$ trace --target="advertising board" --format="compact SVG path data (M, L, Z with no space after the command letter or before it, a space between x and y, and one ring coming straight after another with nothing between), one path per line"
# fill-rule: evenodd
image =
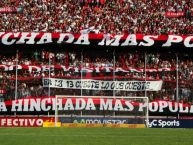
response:
M189 119L150 119L148 123L149 127L152 128L193 128L193 120Z
M52 121L53 119L54 118L46 117L0 117L0 127L42 127L44 122L46 121L49 122L47 121Z

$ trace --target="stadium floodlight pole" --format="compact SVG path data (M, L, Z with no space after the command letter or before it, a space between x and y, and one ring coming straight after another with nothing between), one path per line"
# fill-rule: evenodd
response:
M17 48L16 55L16 61L15 59L16 65L16 69L15 76L16 74L15 83L15 101L18 97L17 98L18 92L18 86L17 88L18 84L18 50ZM16 116L16 111L15 114Z

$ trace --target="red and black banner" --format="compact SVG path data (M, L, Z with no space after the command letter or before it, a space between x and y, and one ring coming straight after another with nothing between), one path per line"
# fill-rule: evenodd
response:
M145 98L138 98L138 101L134 98L110 98L106 96L101 97L89 96L61 96L56 98L54 97L40 97L42 98L35 97L37 98L30 97L22 99L0 102L0 113L15 112L31 113L34 112L42 112L55 111L57 105L57 110L60 111L79 111L83 110L88 111L94 111L98 110L103 111L115 111L130 112L134 111L138 112L142 112L148 108L149 112L154 113L159 113L163 114L166 112L172 113L174 114L178 113L187 114L192 114L193 112L193 105L192 105L185 103L181 103L173 101L162 100L158 100L152 101L147 104L147 101L145 101Z
M134 47L138 46L139 47L153 47L151 46L168 47L177 46L190 48L193 47L193 35L186 36L174 35L154 35L132 34L126 34L116 35L106 34L102 34L88 33L91 31L87 30L82 30L80 34L66 33L46 33L24 32L16 32L18 33L10 32L0 32L0 46L23 45L31 45L60 44L66 44L77 45L90 46L90 45L94 46L98 46L102 47L105 46L118 47L116 46L123 47L134 46Z

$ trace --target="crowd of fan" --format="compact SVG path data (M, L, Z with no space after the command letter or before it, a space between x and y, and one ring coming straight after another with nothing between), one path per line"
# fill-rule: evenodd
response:
M117 52L114 57L113 53L104 51L102 55L99 51L100 55L96 55L97 51L93 52L85 52L84 54L73 52L74 51L68 52L49 52L44 50L42 51L35 51L32 55L27 54L23 54L23 51L19 52L18 56L18 60L17 64L22 65L38 65L36 66L45 65L63 65L67 67L74 67L81 68L79 67L89 68L93 68L118 67L122 68L125 70L137 69L134 72L126 73L128 75L132 73L134 76L141 75L137 77L144 78L144 74L143 69L145 69L145 54L139 51L131 52ZM167 53L168 55L156 52L158 53L152 53L146 54L146 60L147 78L152 79L175 80L176 76L170 73L176 71L176 54ZM180 72L179 79L182 80L188 80L193 79L193 60L191 57L187 58L186 57L187 54L179 54L179 60L178 64L179 66L178 71ZM0 57L0 64L5 65L16 65L16 54L6 56L3 53ZM43 72L39 75L44 77L47 72ZM56 69L55 71L59 72L64 75L66 74L60 72L63 70ZM142 69L142 72L137 70ZM53 72L53 75L57 73ZM26 69L24 74L27 72ZM106 56L107 52L109 54ZM151 71L154 70L154 72Z
M141 69L145 69L145 53L137 51L133 52L117 52L114 58L113 53L109 53L108 56L99 55L95 55L95 52L88 52L84 54L80 54L73 52L49 52L44 50L42 51L34 51L33 55L27 55L22 53L22 52L18 54L18 60L17 64L22 65L38 65L36 66L45 65L63 65L67 67L71 67L98 68L111 67L111 68L115 67L119 67L125 70L136 69L136 71L132 72L127 72L126 75L132 74L139 77L144 78L144 74L143 70L141 72L137 70ZM147 78L152 79L175 80L176 76L170 72L176 72L176 55L169 53L168 56L164 55L160 53L150 53L146 55L146 60ZM181 80L188 80L193 79L193 61L191 57L187 59L183 58L188 54L179 55L180 59L178 63L179 67L178 69L180 73L179 78ZM0 64L9 66L12 65L16 65L16 54L7 56L3 54L0 57ZM43 72L38 75L44 77L49 72ZM66 75L60 72L63 70L56 69L57 72L53 72L54 76L58 71L61 74ZM29 73L24 68L25 73L22 74ZM8 77L10 75L5 75ZM29 77L28 75L25 77ZM106 55L106 53L103 54ZM151 71L154 70L154 72Z
M164 99L175 100L176 74L176 55L173 54L163 55L160 53L149 53L145 54L142 52L137 51L133 52L119 52L115 53L115 58L113 53L108 52L108 57L105 52L104 55L97 56L92 52L76 53L72 51L68 52L49 52L45 50L41 51L34 51L31 56L22 52L22 51L18 53L18 62L16 58L16 54L0 55L0 64L5 65L14 65L17 63L20 65L34 65L38 66L47 65L55 65L53 66L62 65L72 67L86 67L90 68L97 67L103 68L104 67L110 67L115 68L119 67L126 70L133 69L129 72L125 72L107 73L103 72L99 73L94 72L91 74L76 72L74 70L66 71L66 72L62 69L55 69L51 71L49 76L49 71L43 72L44 71L39 72L33 71L31 72L27 69L18 70L17 74L18 86L17 85L18 93L18 98L24 98L27 96L43 96L54 95L57 91L57 94L65 95L80 95L81 91L80 90L60 89L55 89L51 88L49 95L48 88L44 88L42 84L42 77L65 78L70 79L74 78L78 78L107 79L113 81L113 75L116 80L145 80L145 74L143 70L142 72L136 71L131 71L134 69L138 70L140 69L145 70L145 55L146 57L146 69L155 69L158 71L150 72L152 71L147 72L146 80L163 80L164 82L163 86L161 91L155 92L148 92L148 95L151 96L152 100L157 98L161 99L166 98ZM186 54L179 54L178 68L179 72L179 86L181 89L182 99L192 98L191 94L193 75L193 59L190 57L186 59ZM11 71L4 71L2 66L0 72L1 90L7 90L7 99L14 98L15 88L16 73L15 69ZM82 95L113 95L113 91L92 91L84 90ZM143 95L144 92L138 92L116 91L116 95L136 96ZM162 68L169 69L169 71L157 70ZM157 96L163 96L160 98Z
M0 8L9 7L16 7L18 11L13 13L0 11L0 31L27 32L64 32L79 33L83 30L88 30L88 32L97 33L126 34L134 33L153 34L157 35L164 34L168 34L189 35L193 34L193 23L192 19L193 9L193 0L5 0L0 2ZM186 58L184 54L179 56L178 66L179 78L176 77L176 55L169 54L168 56L157 53L153 53L145 54L141 52L117 52L114 57L112 52L104 52L105 56L89 53L61 52L50 52L44 50L40 51L34 51L33 55L19 52L17 61L15 54L0 55L0 64L5 65L13 65L17 64L24 65L60 65L76 67L120 67L127 70L132 69L160 69L158 68L170 69L170 71L165 71L147 72L146 77L147 80L163 80L164 84L162 90L157 92L148 92L148 96L150 96L151 100L158 99L164 99L175 100L175 94L176 80L179 80L180 93L182 101L192 101L193 96L192 92L193 68L193 61L192 57ZM18 91L17 98L24 98L27 96L45 96L57 94L78 95L81 93L84 95L113 95L113 91L98 91L78 90L54 89L52 87L50 91L42 86L42 77L54 77L63 78L82 77L81 73L74 72L73 70L65 72L59 69L48 72L30 72L26 69L17 71L17 77L18 83L17 87ZM15 95L15 86L16 74L15 70L11 71L4 71L1 67L0 76L1 90L6 90L6 99L13 99ZM145 72L131 71L126 73L121 72L106 74L105 72L99 73L92 73L90 77L94 78L114 75L117 77L122 76L128 80L145 79ZM116 91L114 95L137 96L144 96L142 92L136 92ZM184 16L166 16L167 11L176 14L183 12ZM83 77L87 77L87 74L83 74Z
M0 31L29 32L33 31L38 32L67 32L78 33L84 29L89 29L96 33L109 33L113 34L128 33L158 34L183 34L187 35L193 33L193 23L192 19L193 9L193 4L192 0L6 0L0 2L0 7L6 7L16 6L20 9L19 13L14 14L12 13L0 13ZM164 14L167 12L173 12L177 14L178 12L182 12L185 14L182 16L172 17L168 17Z

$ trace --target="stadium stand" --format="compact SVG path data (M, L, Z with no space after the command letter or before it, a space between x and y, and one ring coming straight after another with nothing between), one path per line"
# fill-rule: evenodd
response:
M34 96L39 97L48 95L48 90L42 86L42 78L49 77L49 71L42 71L38 72L24 68L30 66L37 66L48 65L50 60L50 64L56 68L50 71L50 77L57 78L75 79L76 78L87 78L112 80L114 78L118 80L145 80L144 72L137 71L123 72L116 72L114 75L112 71L109 73L105 72L95 73L97 72L87 73L83 73L81 77L81 72L76 72L74 68L68 71L64 71L60 66L62 65L73 68L78 67L84 67L93 68L98 67L102 68L109 67L113 67L113 56L108 58L104 56L99 57L95 55L90 52L84 52L83 59L81 61L81 57L78 53L72 52L50 52L44 50L40 51L35 51L33 55L19 53L18 62L24 69L20 69L17 74L18 84L18 98L24 98L28 96ZM176 68L175 60L175 56L164 55L161 53L150 53L146 55L147 61L146 66L148 70L146 80L163 80L164 84L162 90L157 92L148 92L148 94L152 100L158 99L175 100ZM191 56L188 60L184 54L179 56L179 79L181 91L180 93L181 97L181 101L192 102L192 93L191 91L192 87L191 82L192 84L193 61ZM0 62L1 66L0 76L1 80L1 89L6 92L6 99L14 99L15 87L15 82L16 76L14 68L8 71L5 71L2 65L7 66L16 65L16 57L12 55L12 57L9 53L6 57L4 54L0 56L1 60ZM137 70L144 69L144 54L137 51L135 52L129 52L124 54L116 53L115 67L119 67L126 70L133 69ZM62 94L80 95L80 90L60 89L51 88L50 95L54 95L55 93ZM113 95L111 91L85 91L84 94L87 95ZM116 96L127 95L133 95L138 96L144 92L126 92L122 91L120 92L116 91Z
M96 33L107 33L116 34L131 33L154 34L158 35L159 34L193 34L193 23L191 17L193 13L193 4L191 0L167 0L163 1L159 0L137 0L139 1L131 0L17 0L8 0L0 3L2 7L16 6L18 10L16 14L8 13L0 14L0 31L29 32L33 31L38 32L67 32L78 33L84 29L90 29Z
M5 32L67 32L78 33L83 30L87 30L93 33L128 34L150 34L155 35L166 34L193 35L193 23L192 19L193 9L193 4L191 0L137 0L49 0L7 0L0 2L0 7L16 7L15 13L1 11L0 16L0 31ZM97 56L91 52L87 51L83 53L71 50L66 50L62 52L51 51L41 49L33 52L33 55L20 51L19 50L17 63L16 52L11 52L7 54L1 54L0 64L9 66L18 64L24 66L33 65L40 66L49 64L56 66L63 65L67 67L120 67L126 69L144 69L145 54L139 51L129 52L116 52L114 61L113 52L108 52L110 57L104 56ZM112 79L113 74L116 79L145 80L144 73L135 71L122 73L118 72L114 74L105 72L88 74L81 74L72 70L65 72L58 68L50 71L41 72L29 71L26 69L22 69L17 72L18 86L18 98L23 98L31 96L42 97L40 96L54 95L56 91L59 94L80 95L80 90L60 89L52 89L48 95L48 88L43 88L42 83L42 77L75 78L103 78ZM176 64L176 56L170 54L166 55L159 52L151 52L146 54L147 62L147 69L154 69L158 70L163 68L170 71L151 71L147 72L147 80L164 80L164 86L162 90L157 92L147 92L151 100L160 99L171 100L175 100ZM180 95L180 101L192 103L193 94L192 90L193 70L193 57L189 54L179 54L179 73ZM2 68L0 72L1 93L5 95L5 100L14 99L15 85L14 81L16 77L15 71L4 71ZM84 89L83 94L88 95L114 95L110 91L85 91ZM141 92L122 92L116 91L116 95L130 95L140 96Z

